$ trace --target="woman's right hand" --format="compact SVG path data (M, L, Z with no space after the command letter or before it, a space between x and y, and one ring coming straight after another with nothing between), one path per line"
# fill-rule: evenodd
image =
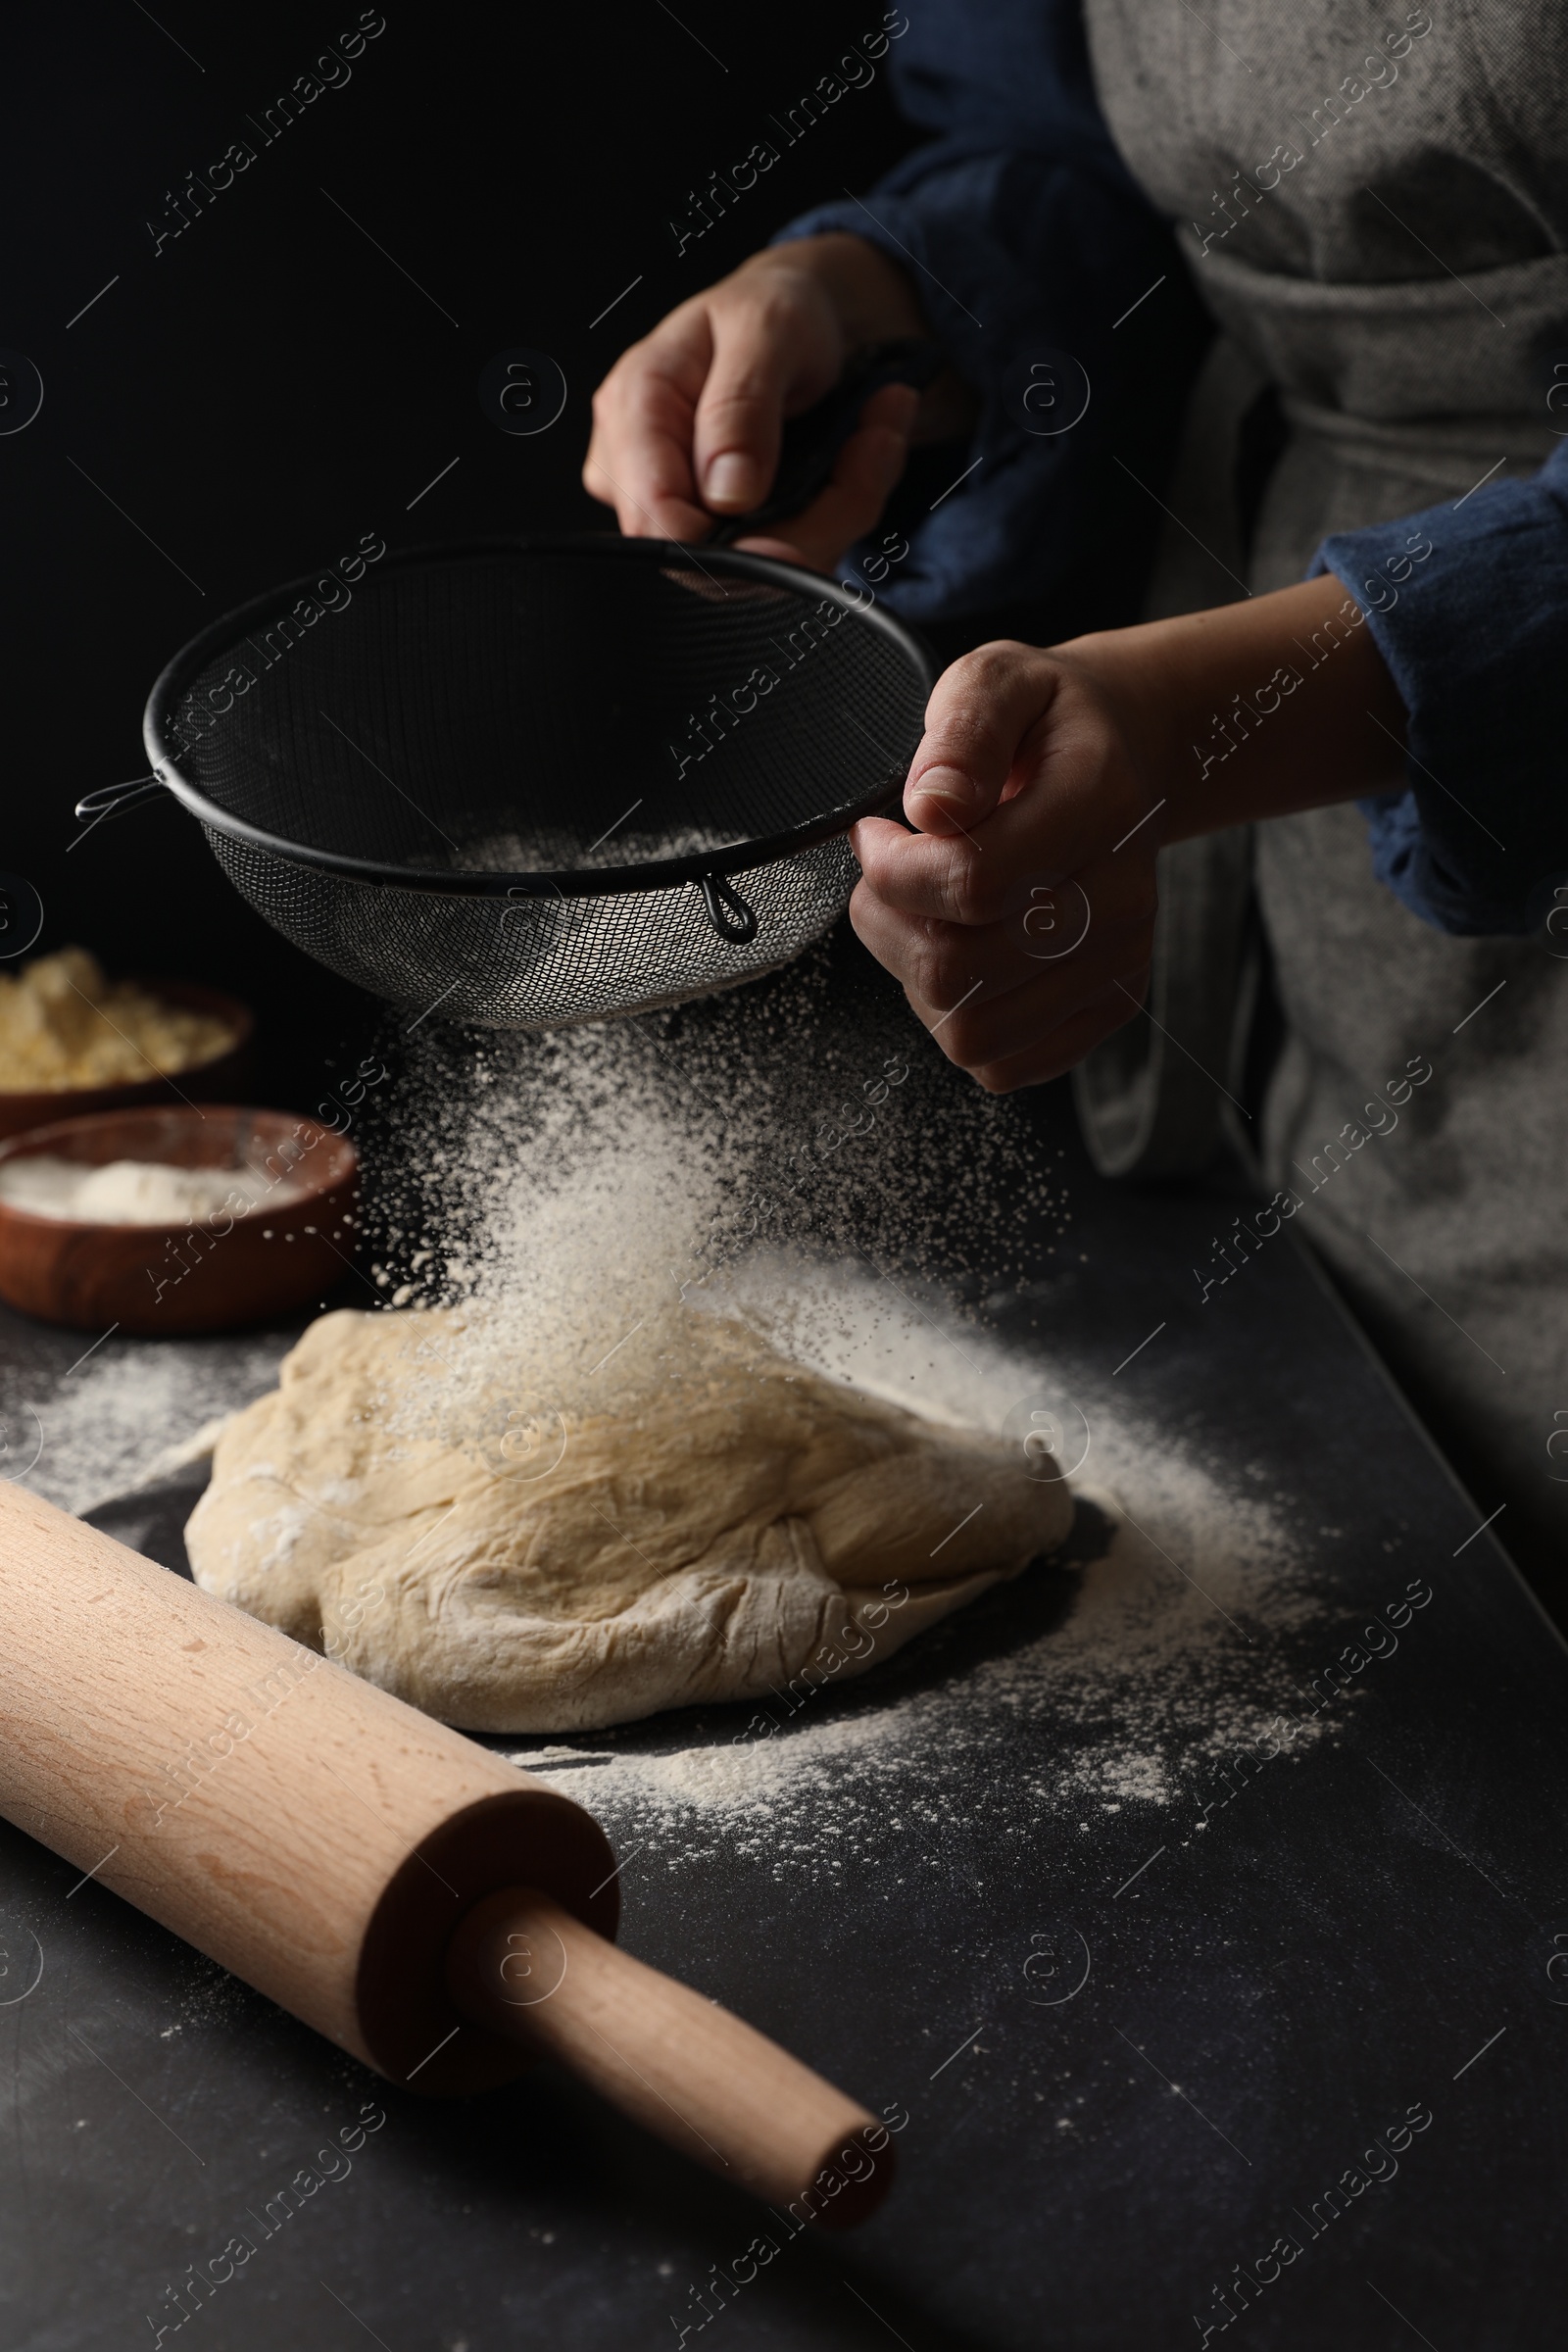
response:
M832 388L851 353L869 344L927 332L913 291L901 269L862 238L837 233L769 248L675 310L616 363L594 396L594 429L582 478L591 495L613 508L625 534L702 542L718 517L745 513L764 502L774 477L784 420L809 408ZM841 451L832 481L805 511L739 545L815 569L830 570L846 548L873 527L902 471L921 399L910 387L892 384L868 400L858 427Z

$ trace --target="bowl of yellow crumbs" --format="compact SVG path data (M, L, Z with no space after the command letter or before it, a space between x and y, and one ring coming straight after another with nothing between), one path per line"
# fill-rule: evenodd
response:
M0 972L0 1139L49 1122L101 1109L127 1108L173 1100L218 1099L233 1093L253 1031L253 1015L238 1000L200 984L159 979L110 980L89 951L72 946L32 960L14 975Z

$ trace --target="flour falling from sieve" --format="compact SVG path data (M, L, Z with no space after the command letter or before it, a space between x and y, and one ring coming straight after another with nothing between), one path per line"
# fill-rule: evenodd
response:
M972 1264L994 1282L1015 1256L1025 1216L1062 1214L1061 1201L996 1103L976 1092L945 1100L940 1134L932 1123L932 1081L947 1077L903 1012L848 1025L835 1017L826 947L763 983L675 1013L536 1035L435 1033L418 1039L377 1155L400 1172L383 1194L374 1276L390 1304L439 1303L462 1309L463 1333L420 1385L416 1411L454 1431L494 1410L500 1393L520 1412L602 1410L686 1375L703 1348L702 1309L737 1305L737 1276L770 1247L831 1262L964 1277L950 1233L961 1225ZM787 1348L791 1274L752 1316Z
M1000 1430L1037 1393L1077 1396L1093 1428L1082 1477L1103 1485L1128 1511L1110 1549L1077 1579L1038 1568L853 1687L607 1733L586 1749L542 1744L515 1756L593 1807L624 1848L646 1839L651 1867L684 1870L735 1844L774 1871L837 1870L876 1854L888 1826L915 1809L933 1831L957 1824L979 1781L1007 1791L1021 1824L1141 1810L1164 1822L1217 1758L1299 1710L1286 1657L1320 1606L1274 1505L1192 1457L1086 1366L1060 1360L1007 1309L1023 1283L1072 1256L1070 1209L1026 1112L961 1084L896 1005L841 1015L826 946L770 981L682 1012L538 1037L421 1037L394 1113L405 1176L382 1206L376 1274L389 1302L450 1305L462 1327L411 1407L407 1426L471 1434L503 1392L515 1417L604 1408L681 1381L712 1310L741 1321L785 1355L935 1418ZM1294 1731L1289 1754L1298 1761L1322 1732Z

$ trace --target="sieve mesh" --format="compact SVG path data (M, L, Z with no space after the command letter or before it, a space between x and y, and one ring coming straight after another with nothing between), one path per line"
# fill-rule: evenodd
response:
M468 1021L545 1027L670 1003L749 978L797 955L843 910L857 872L844 836L853 820L894 798L918 740L931 670L915 640L831 583L754 557L609 537L426 552L387 561L333 612L300 582L217 624L169 666L149 702L146 738L155 768L198 817L227 877L273 926L321 962L385 998Z
M670 1004L735 985L790 960L833 922L846 906L858 870L842 837L733 877L759 920L754 940L738 946L714 932L699 890L679 883L662 890L554 898L453 898L313 870L208 828L209 841L224 872L257 910L314 958L359 985L446 1019L497 1026L554 1027Z

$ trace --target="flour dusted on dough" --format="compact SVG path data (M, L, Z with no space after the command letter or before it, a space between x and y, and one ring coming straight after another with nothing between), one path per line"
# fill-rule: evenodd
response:
M196 1581L431 1713L469 1730L542 1733L603 1727L696 1702L755 1698L807 1670L846 1680L1062 1540L1072 1515L1066 1483L1027 1477L1020 1450L975 1432L940 1427L788 1364L736 1325L688 1315L683 1348L651 1380L559 1409L537 1376L495 1389L482 1405L460 1372L466 1353L493 1368L493 1341L470 1311L324 1315L282 1363L279 1389L242 1411L218 1441L213 1479L186 1530ZM452 1427L452 1396L463 1396L466 1427Z

